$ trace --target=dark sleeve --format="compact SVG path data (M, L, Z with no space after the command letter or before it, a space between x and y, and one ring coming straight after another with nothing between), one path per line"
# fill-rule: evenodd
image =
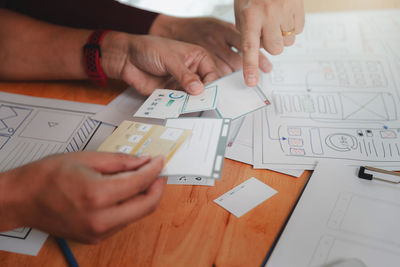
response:
M17 12L51 23L66 26L77 28L94 29L106 29L137 34L147 34L153 22L159 14L121 4L113 0L68 0L64 1L48 0L16 0L12 1L7 1L6 7Z

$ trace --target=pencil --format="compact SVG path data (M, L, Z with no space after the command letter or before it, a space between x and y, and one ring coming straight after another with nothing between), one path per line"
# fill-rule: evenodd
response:
M79 267L79 266L68 244L65 239L57 237L55 237L56 241L64 256L67 262L70 267Z

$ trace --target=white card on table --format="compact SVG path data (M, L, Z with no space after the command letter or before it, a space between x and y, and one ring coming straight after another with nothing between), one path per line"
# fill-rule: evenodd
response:
M163 89L156 89L147 99L134 115L134 117L151 118L156 119L177 118L180 114L215 109L217 100L217 86L212 86L205 89L203 93L199 95L190 95L183 91Z
M277 193L277 191L253 177L252 177L221 196L213 201L237 217L240 217L252 209Z

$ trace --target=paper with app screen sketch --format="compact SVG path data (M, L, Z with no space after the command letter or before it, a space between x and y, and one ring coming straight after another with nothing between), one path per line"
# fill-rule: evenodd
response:
M163 155L168 163L171 157L191 134L191 130L160 126L134 122L132 121L123 121L119 127L110 135L98 149L98 151L113 152L118 152L140 156L140 155L147 154L151 156Z
M191 95L183 91L163 89L156 89L146 100L133 116L135 117L160 119L175 118L182 114L195 112L214 109L216 108L217 100L217 86L206 87L202 94L198 95Z
M175 176L179 177L184 176L191 176L205 178L219 179L221 175L227 141L230 125L230 119L209 118L178 118L176 119L167 119L165 125L168 127L172 127L192 130L192 134L170 160L163 169L161 176Z

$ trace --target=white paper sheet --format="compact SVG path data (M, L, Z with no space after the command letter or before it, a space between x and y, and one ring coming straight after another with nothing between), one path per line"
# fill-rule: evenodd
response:
M277 191L253 177L242 183L213 201L219 205L233 214L237 217L240 217L249 211L263 202L277 193Z
M300 267L317 266L324 266L334 261L349 258L356 258L362 261L367 267L398 266L400 259L400 231L398 225L400 221L400 202L399 185L395 185L385 182L364 180L357 177L358 167L343 166L346 163L336 163L329 161L320 161L305 189L266 266L270 267L279 266L296 266Z
M113 127L101 124L90 117L105 106L41 98L31 97L0 92L0 171L5 171L23 165L51 154L78 151L84 148L92 138L92 143L88 147L98 146L105 134L112 132ZM47 234L31 228L23 227L6 232L0 233L0 250L3 250L31 255L37 255L47 237Z
M168 119L165 125L169 127L173 127L192 130L193 133L178 150L169 161L164 168L160 176L198 176L204 178L208 178L219 179L221 174L230 122L230 119L200 118L182 118L180 119Z
M240 117L248 114L262 107L266 106L265 99L265 95L264 97L257 87L247 87L244 82L243 75L242 71L238 71L222 78L210 84L211 85L218 85L218 97L220 100L217 105L217 110L222 118L227 118L236 119Z

